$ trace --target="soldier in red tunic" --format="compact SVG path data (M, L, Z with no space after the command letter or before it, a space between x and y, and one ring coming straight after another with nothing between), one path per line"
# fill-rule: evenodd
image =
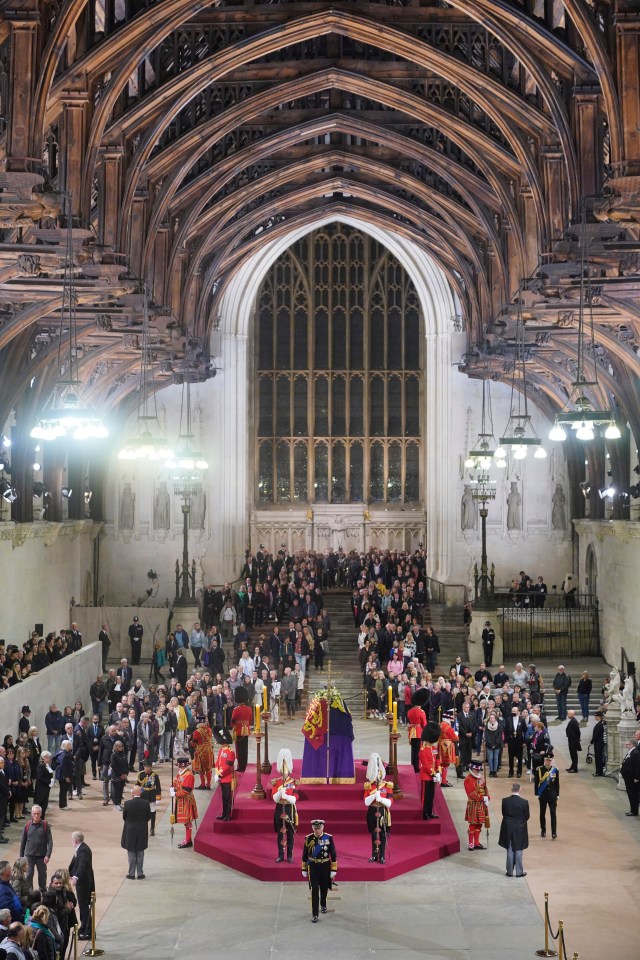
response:
M198 813L197 807L193 793L195 782L195 778L189 767L189 757L177 757L178 771L171 788L172 805L173 809L172 822L185 824L185 840L178 845L179 848L192 847L192 822L197 819Z
M210 790L214 763L214 756L212 738L212 732L205 718L201 716L198 719L198 725L191 738L190 745L194 751L192 770L200 775L200 785L195 789Z
M412 698L412 705L407 713L408 735L411 753L411 762L415 773L419 772L419 767L418 758L421 746L421 739L422 733L427 724L427 718L423 706L428 701L429 691L425 688L421 688L415 692Z
M274 827L278 840L278 852L277 863L283 862L286 854L288 863L293 863L293 852L295 832L298 824L297 803L298 797L297 784L292 775L293 765L291 750L284 748L279 753L276 766L280 774L278 778L272 781L272 798L275 804L274 815Z
M220 786L222 797L222 813L215 819L227 821L231 819L233 807L233 793L235 782L235 771L236 755L231 744L225 743L220 749L217 756L215 773L216 779Z
M452 786L447 781L448 771L448 767L456 762L456 749L455 744L460 740L452 725L455 718L455 711L448 711L444 716L440 726L441 731L438 746L440 759L442 770L442 781L441 785L443 788Z
M390 808L393 800L393 783L384 780L386 772L381 757L376 753L372 753L369 759L364 787L364 801L367 808L367 826L372 838L372 853L369 862L385 863L386 846L391 824Z
M468 824L468 850L486 849L480 842L480 834L488 815L489 794L482 778L483 761L472 760L469 766L469 772L464 781L464 785L467 796L467 804L465 818Z
M248 744L253 718L253 709L248 703L248 694L246 689L242 687L237 687L234 694L236 705L233 710L231 718L231 725L236 746L236 750L239 772L245 771L248 760Z
M436 784L441 781L441 770L437 744L440 734L440 725L434 722L429 722L422 733L422 742L419 755L419 766L422 789L423 809L423 819L427 820L440 818L433 811Z

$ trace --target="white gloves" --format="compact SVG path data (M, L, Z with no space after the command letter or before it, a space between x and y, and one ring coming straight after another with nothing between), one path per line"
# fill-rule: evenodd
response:
M302 875L303 879L307 879L307 873L304 871L302 871Z
M436 773L434 776L434 781L439 784L440 782L441 784L442 777L440 773Z
M485 796L484 795L483 800L484 804L488 807L489 803L489 797Z
M330 877L332 880L334 879L336 875L336 871L331 871L330 873Z
M172 786L170 789L170 795L173 799L176 795L175 790Z

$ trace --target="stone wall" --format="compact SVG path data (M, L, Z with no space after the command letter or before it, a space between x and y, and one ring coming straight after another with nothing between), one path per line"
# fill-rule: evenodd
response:
M579 582L583 590L597 593L600 605L600 625L602 652L607 663L621 666L620 651L624 647L628 658L640 665L640 631L638 627L637 597L638 593L638 572L640 568L640 523L627 521L573 521L578 538L578 566Z
M61 710L68 705L73 706L78 699L82 702L86 713L91 713L90 686L101 669L101 644L93 643L84 646L81 650L48 667L40 673L0 693L0 731L16 736L22 705L28 705L31 709L31 723L38 728L42 745L47 746L44 719L52 702Z
M93 598L93 542L101 528L100 524L88 520L59 523L38 522L26 524L4 523L0 525L0 568L2 572L2 603L0 607L0 638L20 645L28 639L36 623L43 623L44 633L69 627L72 618L71 597L77 602L91 603Z

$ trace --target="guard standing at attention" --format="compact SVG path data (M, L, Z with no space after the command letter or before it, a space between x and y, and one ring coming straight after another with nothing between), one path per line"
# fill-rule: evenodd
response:
M422 790L423 820L438 819L438 815L434 814L433 809L436 784L441 782L441 769L437 743L440 736L440 725L434 722L429 722L422 733L422 742L419 757L419 767Z
M151 758L144 759L143 771L138 774L137 781L137 785L141 787L141 796L149 802L151 811L150 828L150 835L154 837L155 833L156 813L157 809L156 804L162 799L161 794L161 786L158 774L153 771Z
M131 652L131 665L140 665L140 660L142 645L142 640L144 631L142 626L139 622L139 618L135 615L128 629L128 635L130 640Z
M484 850L485 848L480 842L480 834L486 820L489 801L489 794L481 776L483 767L482 761L472 760L469 765L469 772L464 781L464 785L467 796L467 804L465 818L468 824L468 847L470 851L476 849Z
M367 826L372 838L372 853L369 862L385 863L387 839L390 832L391 824L390 808L393 800L393 783L385 780L386 771L380 755L372 752L369 759L364 787L364 801L367 808Z
M280 776L272 782L272 798L275 804L274 817L274 827L278 840L278 852L277 863L283 862L286 854L288 863L293 863L293 851L295 832L298 824L297 805L298 795L296 782L292 775L293 765L291 751L285 748L279 751L276 765Z
M227 821L231 819L233 808L233 795L235 787L235 771L236 755L230 743L224 743L217 755L215 772L216 780L220 786L222 797L222 812L215 819ZM229 733L225 732L225 737L229 737Z
M231 720L236 749L239 773L245 771L248 760L248 747L249 737L253 720L253 709L248 703L248 694L246 689L242 687L237 687L234 694L236 705L233 710Z
M178 771L174 779L171 791L171 796L174 801L172 817L172 823L183 823L185 827L185 839L177 846L181 848L192 847L192 822L198 818L197 806L193 793L195 782L194 776L189 766L189 757L177 757Z
M311 890L312 910L312 922L317 924L319 913L327 914L326 900L328 891L331 887L337 871L337 856L333 837L324 831L324 819L315 819L311 821L312 833L305 837L302 858L302 877L307 879Z
M429 691L425 688L421 688L415 692L412 698L412 705L407 713L408 735L411 753L411 762L415 773L419 772L418 756L420 751L422 730L427 726L427 718L423 706L428 701Z

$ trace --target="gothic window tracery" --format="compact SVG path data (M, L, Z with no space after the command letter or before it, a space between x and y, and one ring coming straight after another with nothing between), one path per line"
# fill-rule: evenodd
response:
M420 500L420 467L422 446L420 309L416 290L398 260L376 241L350 227L334 223L301 239L277 259L264 281L257 301L255 340L256 501L258 505L324 502L416 503Z

